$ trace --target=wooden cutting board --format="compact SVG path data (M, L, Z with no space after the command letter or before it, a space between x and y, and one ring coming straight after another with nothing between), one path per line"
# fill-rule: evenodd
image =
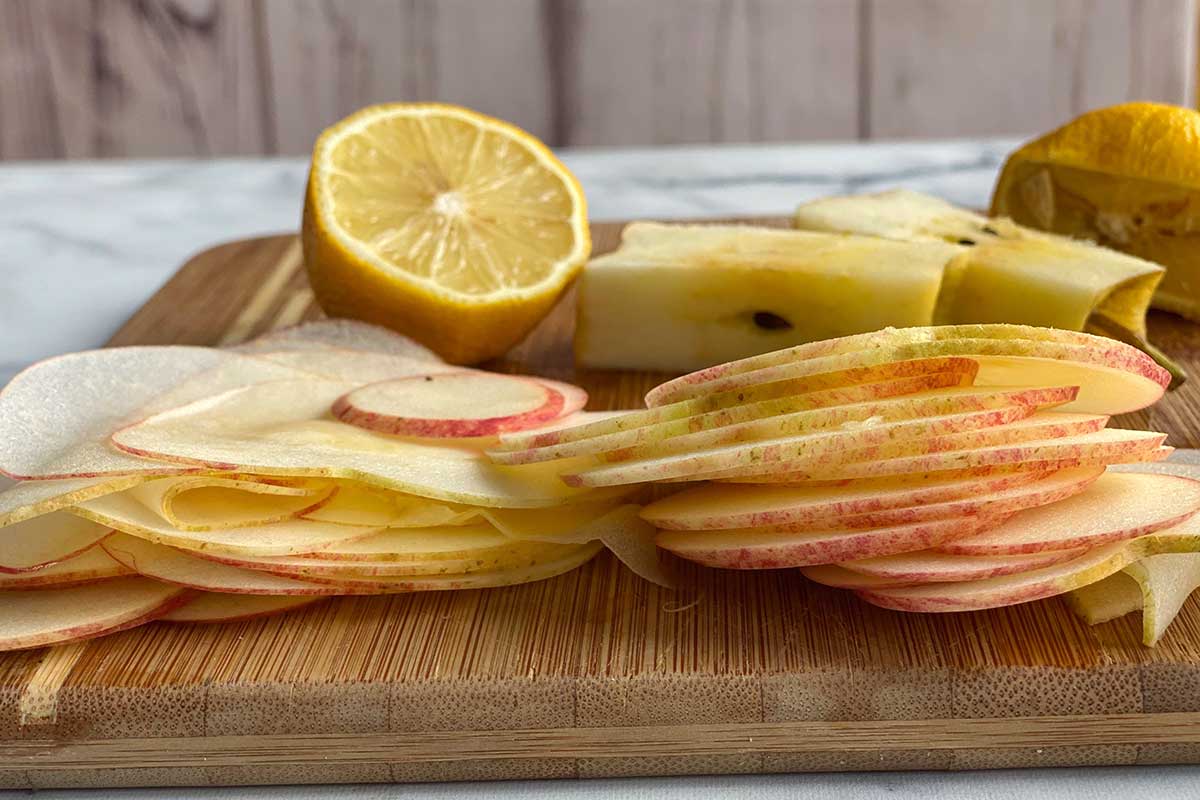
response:
M845 593L808 583L791 571L742 573L681 566L683 589L669 592L642 582L604 554L585 567L555 580L505 589L333 600L276 618L217 626L153 624L79 645L0 656L0 787L34 787L363 782L880 769L950 769L1089 764L1200 763L1200 603L1190 602L1156 650L1142 647L1137 616L1093 628L1082 625L1058 599L987 612L938 615L903 614L874 608ZM319 315L305 281L296 239L284 236L228 244L195 256L114 338L112 343L224 344ZM594 409L633 407L662 375L576 371L571 359L572 299L569 295L546 322L498 368L572 380L589 389ZM1155 314L1153 338L1197 377L1152 410L1120 420L1123 425L1166 430L1175 446L1200 447L1200 326ZM597 251L614 247L620 225L595 226Z

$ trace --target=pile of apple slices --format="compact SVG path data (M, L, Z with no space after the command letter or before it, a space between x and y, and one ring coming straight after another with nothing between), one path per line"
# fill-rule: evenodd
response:
M715 567L746 569L800 568L813 581L853 590L871 603L908 611L974 610L1039 599L1094 582L1154 553L1200 550L1200 529L1187 520L1200 509L1200 482L1174 474L1107 473L1107 465L1155 462L1171 453L1160 433L1106 428L1109 415L1144 408L1160 398L1169 382L1168 373L1136 348L1088 334L1010 325L969 325L887 330L796 347L702 370L663 384L647 394L647 409L578 425L503 435L492 459L513 466L558 463L565 483L584 489L648 482L702 482L644 507L642 517L659 528L658 545L684 558Z
M331 320L278 332L232 350L188 347L134 347L78 353L42 362L21 373L0 394L0 469L16 481L0 490L0 650L34 647L110 633L152 620L214 622L277 613L329 596L495 587L539 580L573 570L606 546L640 573L660 582L653 527L640 519L626 489L581 489L565 486L551 468L517 471L494 465L483 455L500 431L544 430L601 417L581 412L587 394L565 383L452 368L402 337L367 325Z

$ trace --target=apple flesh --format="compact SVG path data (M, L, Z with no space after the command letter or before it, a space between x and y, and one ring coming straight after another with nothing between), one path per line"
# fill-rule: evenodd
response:
M159 617L156 621L183 623L227 623L269 616L293 610L320 601L321 597L226 594L211 592L196 592L185 604Z
M1107 473L1094 482L1085 492L1057 502L1020 512L1003 525L978 535L943 545L943 552L964 555L1005 555L1091 547L1141 536L1181 524L1200 510L1200 481L1171 475L1127 473Z
M0 592L0 651L19 650L73 642L124 630L158 618L188 601L187 590L142 577L126 577L72 587L49 590L15 591Z
M926 549L955 538L970 535L998 524L1004 517L973 516L938 520L881 528L848 531L840 530L821 530L798 532L751 529L712 531L661 531L655 540L659 546L682 557L708 566L735 569L772 569L827 564Z
M0 574L0 591L23 589L44 589L83 584L131 575L133 571L113 559L101 547L92 547L76 555L37 570Z
M1081 549L1010 555L973 556L955 555L929 550L844 562L839 567L867 579L907 584L978 580L1030 571L1077 558L1087 553L1086 548Z
M62 511L56 511L10 525L0 530L0 581L8 574L41 570L58 562L62 562L88 550L110 533L110 528Z
M355 320L335 318L307 322L267 332L252 340L229 348L240 353L249 354L294 350L303 352L323 349L360 351L397 356L438 364L442 363L440 357L420 344L386 328Z

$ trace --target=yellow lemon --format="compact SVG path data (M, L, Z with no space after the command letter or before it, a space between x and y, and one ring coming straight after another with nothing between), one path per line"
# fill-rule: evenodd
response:
M1200 321L1200 111L1156 103L1136 102L1090 111L1064 126L1019 148L1006 162L992 200L992 214L1010 217L1020 224L1095 241L1165 266L1168 270L1155 295L1153 305Z
M425 344L453 363L472 363L501 355L523 338L549 311L586 260L591 248L583 191L574 177L538 139L514 126L464 108L438 104L389 104L367 107L327 129L315 143L302 223L302 242L309 278L318 301L327 313L388 326Z

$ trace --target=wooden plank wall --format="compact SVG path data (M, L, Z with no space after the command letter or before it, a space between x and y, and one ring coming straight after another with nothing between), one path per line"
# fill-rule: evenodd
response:
M1193 103L1196 0L1 0L0 5L0 159L305 153L320 128L361 105L377 101L438 99L466 104L511 119L555 145L633 145L700 142L881 138L1029 133L1053 126L1090 107L1136 98Z

